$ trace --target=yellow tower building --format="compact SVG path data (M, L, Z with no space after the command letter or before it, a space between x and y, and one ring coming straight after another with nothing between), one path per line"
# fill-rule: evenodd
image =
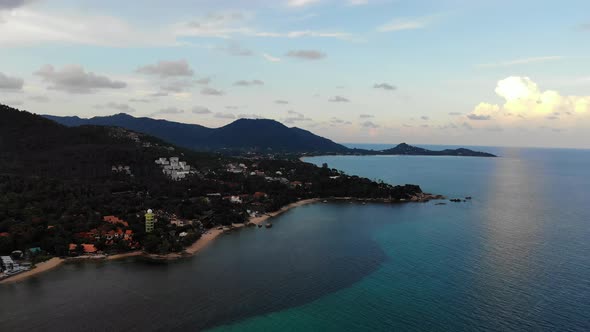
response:
M150 209L148 209L146 214L145 215L145 227L146 233L150 233L153 232L154 228L154 215L152 210Z

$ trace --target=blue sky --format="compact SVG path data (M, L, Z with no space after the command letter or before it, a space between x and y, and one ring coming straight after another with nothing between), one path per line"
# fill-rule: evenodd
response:
M342 142L419 143L474 145L543 146L590 148L590 5L587 1L377 0L126 1L0 0L0 102L37 113L90 117L124 112L139 116L146 116L218 127L242 117L271 118Z

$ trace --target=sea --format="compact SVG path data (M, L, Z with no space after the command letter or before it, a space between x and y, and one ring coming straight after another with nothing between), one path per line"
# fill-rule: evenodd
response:
M424 191L452 198L473 197L466 202L432 201L424 203L368 204L353 202L321 202L296 208L274 219L274 228L247 228L221 237L194 257L168 264L156 264L130 258L122 261L67 264L19 283L0 285L0 331L445 331L590 331L590 150L474 147L479 150L498 154L498 158L408 156L322 156L304 159L318 165L325 163L344 172L394 184L419 184ZM390 146L353 145L365 148L382 148ZM422 146L439 150L446 146Z

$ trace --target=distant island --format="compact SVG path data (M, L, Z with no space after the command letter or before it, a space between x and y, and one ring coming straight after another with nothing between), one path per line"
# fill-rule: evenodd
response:
M27 275L28 265L53 260L36 271L43 271L63 259L85 259L126 257L130 255L140 255L160 259L178 258L194 253L215 236L237 227L271 227L268 218L297 205L331 199L346 199L384 202L425 201L442 197L423 193L418 185L393 185L343 173L325 164L321 167L292 158L269 157L265 154L250 153L245 157L227 156L219 153L199 152L177 146L155 137L119 127L86 125L67 127L41 116L0 105L0 214L0 267L9 273Z
M210 128L194 124L189 124L153 119L145 117L138 118L123 113L115 115L85 119L76 116L64 117L48 115L42 116L66 126L74 127L86 125L115 126L150 135L182 147L198 151L212 151L227 154L246 154L252 152L274 154L324 155L328 154L339 155L418 155L441 156L496 157L492 154L463 148L434 151L413 146L403 143L390 149L380 150L352 149L310 132L296 127L290 128L276 121L267 119L239 119L225 126L218 128Z

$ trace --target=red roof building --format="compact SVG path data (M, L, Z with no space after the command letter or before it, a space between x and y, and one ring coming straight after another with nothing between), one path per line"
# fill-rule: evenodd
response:
M111 216L104 216L103 219L106 222L113 224L121 224L127 227L130 225L128 223L122 220L115 216Z

